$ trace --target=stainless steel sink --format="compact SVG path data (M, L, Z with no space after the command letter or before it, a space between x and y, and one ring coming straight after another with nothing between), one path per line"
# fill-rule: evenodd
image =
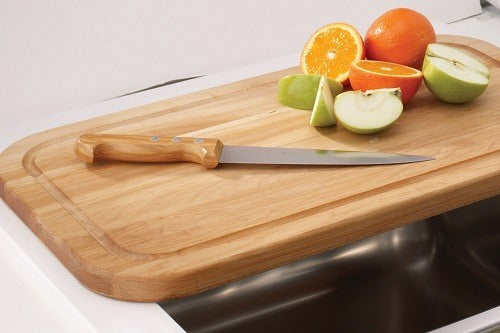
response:
M321 331L358 332L422 332L441 327L500 305L500 195L351 244L293 263L193 296L160 304L187 332L317 332Z

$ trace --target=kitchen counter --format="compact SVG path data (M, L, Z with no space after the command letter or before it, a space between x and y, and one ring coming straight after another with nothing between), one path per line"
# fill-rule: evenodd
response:
M131 303L114 300L94 294L81 285L9 208L2 200L0 206L0 269L3 273L0 277L0 293L2 297L0 304L0 320L3 330L9 331L92 332L155 332L162 331L183 332L182 328L178 325L155 303ZM14 122L4 121L4 114L0 114L0 152L12 143L30 134L63 125L195 91L208 88L289 67L296 66L299 53L294 52L287 55L237 67L206 76L83 107L77 108L64 112L49 114L39 118L32 118ZM496 34L500 26L500 18L497 10L481 15L493 15L493 19L483 21L477 17L447 25L437 22L432 22L438 33L461 34L482 39L500 45L500 37ZM473 330L481 326L468 323L457 327L458 323L453 328L460 330ZM499 316L500 308L496 308L481 316Z

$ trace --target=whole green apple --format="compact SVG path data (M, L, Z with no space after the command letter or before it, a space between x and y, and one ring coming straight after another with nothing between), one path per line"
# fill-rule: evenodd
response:
M437 43L428 44L422 69L425 84L432 93L440 100L451 103L463 103L468 102L481 95L485 90L489 83L489 70L486 66L470 55L456 48Z

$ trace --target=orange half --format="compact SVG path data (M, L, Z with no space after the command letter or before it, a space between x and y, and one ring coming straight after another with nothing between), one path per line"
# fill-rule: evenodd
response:
M423 75L421 71L410 67L394 63L388 62L368 60L359 60L352 63L349 73L349 80L353 89L362 91L374 89L389 88L400 88L402 92L402 102L406 104L417 92L422 81Z
M325 26L316 31L307 42L303 50L301 57L301 65L302 71L306 74L311 74L324 75L341 83L346 84L349 78L349 68L354 61L364 58L364 47L362 38L357 30L349 24L343 23L334 23Z

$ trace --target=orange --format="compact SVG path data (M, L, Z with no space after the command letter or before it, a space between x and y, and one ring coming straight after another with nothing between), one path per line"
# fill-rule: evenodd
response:
M426 17L419 13L410 9L404 8L396 8L385 13L375 20L369 28L365 37L365 46L367 59L392 62L419 69L421 69L427 45L436 42L436 37L434 29L430 22Z
M357 30L349 24L343 23L332 23L321 28L314 33L307 42L303 50L301 57L301 65L302 71L306 74L314 74L323 75L335 80L343 84L347 84L349 74L348 74L351 63L356 60L364 58L364 50L362 38Z
M402 102L405 103L411 99L417 91L422 81L423 76L422 72L416 69L394 63L378 61L364 60L360 60L353 63L350 69L349 80L351 85L354 90L368 90L386 88L400 88L402 92Z

